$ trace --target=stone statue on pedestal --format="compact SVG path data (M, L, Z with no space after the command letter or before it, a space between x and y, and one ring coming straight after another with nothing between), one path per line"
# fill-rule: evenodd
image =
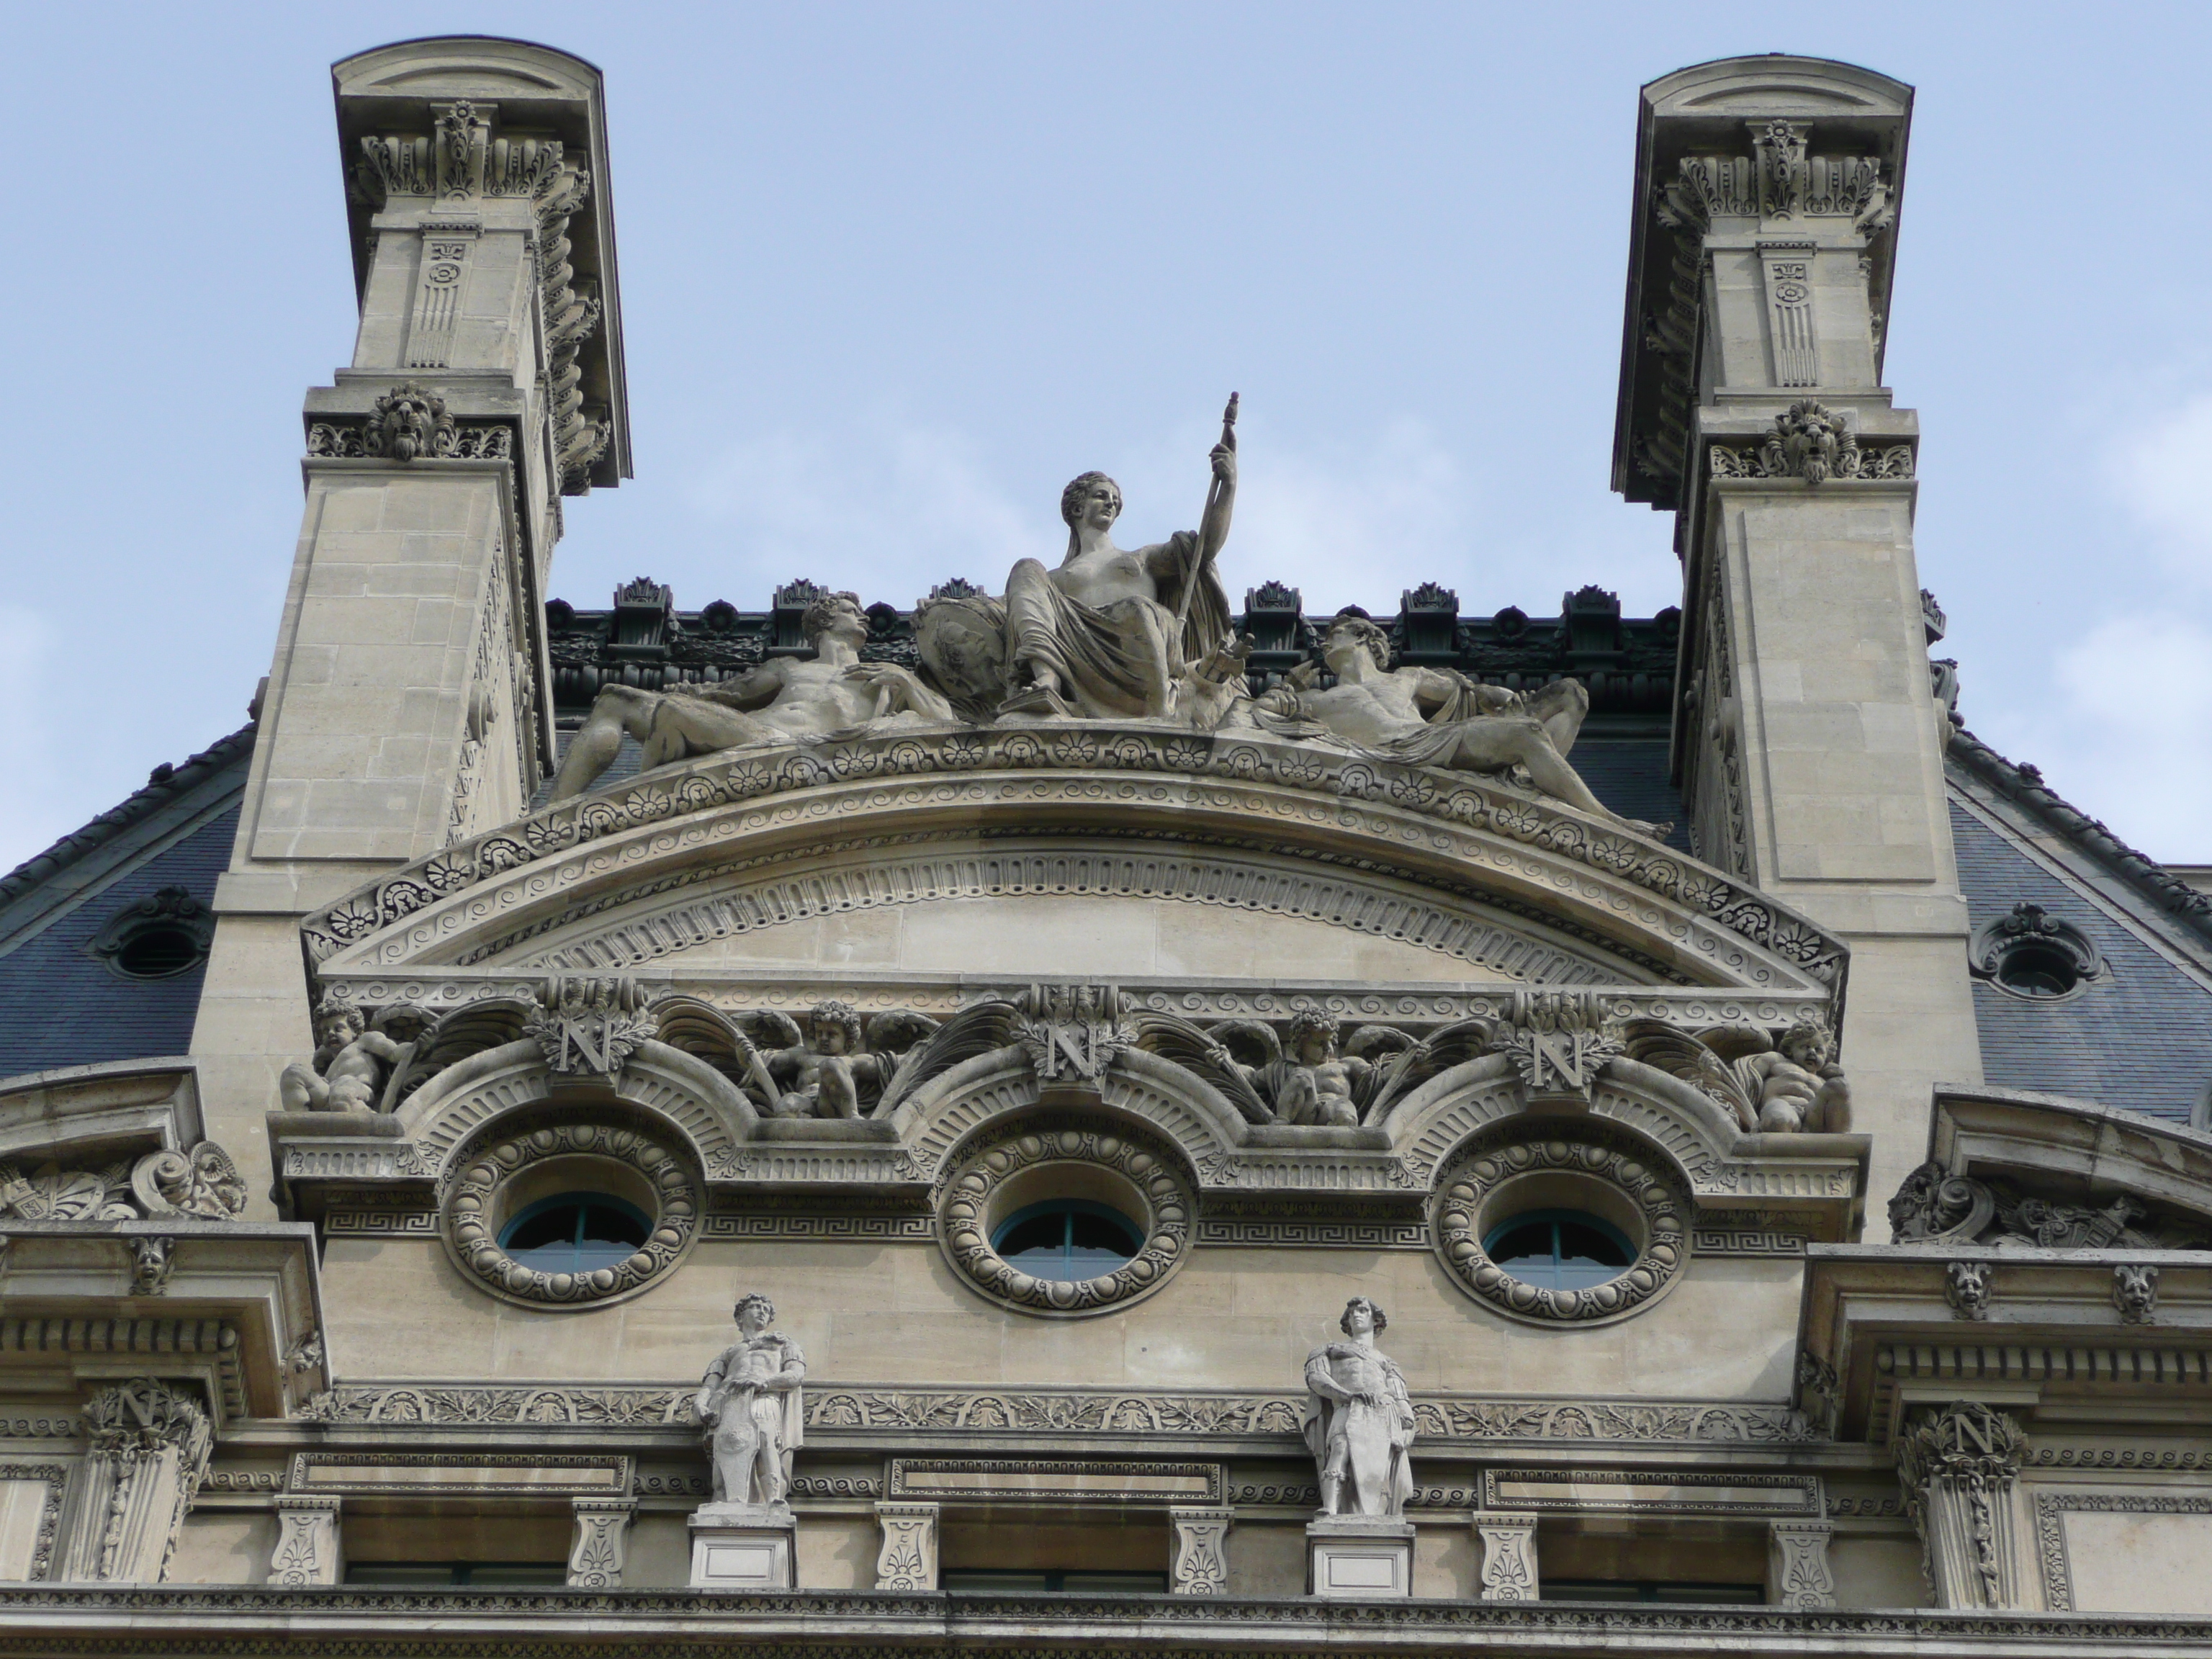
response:
M708 1428L713 1466L713 1507L782 1509L787 1502L793 1451L803 1442L805 1357L795 1340L768 1331L775 1318L775 1306L766 1296L755 1293L744 1297L733 1309L740 1340L726 1349L708 1369L695 1400L696 1413Z
M646 769L748 744L795 741L872 728L891 723L925 724L955 720L953 708L912 671L890 663L861 663L859 653L868 638L868 622L854 593L830 592L817 598L804 614L801 627L815 653L811 659L775 657L732 679L714 684L684 684L659 693L616 684L604 687L563 759L550 799L562 800L586 791L612 763L626 732L642 744Z
M1322 1516L1346 1515L1401 1519L1413 1488L1407 1451L1414 1434L1413 1409L1399 1366L1375 1347L1374 1338L1388 1324L1382 1308L1364 1296L1350 1299L1340 1321L1346 1340L1326 1344L1310 1352L1304 1371L1309 1395L1302 1427L1307 1445L1316 1460Z

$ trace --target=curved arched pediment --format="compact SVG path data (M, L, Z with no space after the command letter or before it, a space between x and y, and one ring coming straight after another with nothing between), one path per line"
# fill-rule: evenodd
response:
M1486 975L1526 982L1668 985L1833 993L1840 988L1845 951L1802 918L1668 848L1484 777L1379 763L1331 748L1246 733L1194 734L1151 726L1070 725L898 735L804 748L764 748L703 757L543 811L368 886L302 924L310 956L328 971L384 974L481 965L513 969L625 967L825 916L989 898L1082 899L1100 907L1213 905L1384 942Z
M483 1052L446 1067L403 1104L396 1115L404 1136L416 1147L428 1174L441 1176L457 1150L479 1127L511 1110L542 1103L551 1096L551 1075L542 1050L536 1042L518 1040ZM678 1130L702 1166L711 1170L731 1164L740 1143L750 1139L757 1115L743 1094L705 1062L659 1042L644 1042L611 1081L613 1097Z

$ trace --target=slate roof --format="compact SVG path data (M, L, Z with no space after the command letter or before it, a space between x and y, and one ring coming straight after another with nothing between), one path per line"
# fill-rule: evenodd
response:
M113 917L165 888L181 887L204 904L212 902L216 880L228 866L252 744L251 724L180 764L156 767L146 787L0 879L0 1078L64 1066L181 1054L189 1049L205 964L165 979L140 981L117 974L85 947Z
M1973 926L2005 915L2021 902L2035 903L2089 936L2111 971L2063 1000L2024 1000L1978 979L1972 989L1985 1079L1991 1085L2068 1096L2177 1121L2203 1123L2212 1079L2212 899L2133 848L2051 790L2033 767L2016 765L1962 730L1954 735L1948 757L1954 833L1960 880Z

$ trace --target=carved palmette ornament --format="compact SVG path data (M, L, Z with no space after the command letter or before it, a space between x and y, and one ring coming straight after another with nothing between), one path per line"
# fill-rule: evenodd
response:
M941 1246L955 1267L976 1290L1007 1306L1042 1316L1085 1316L1123 1307L1156 1291L1190 1251L1195 1207L1191 1184L1176 1156L1163 1140L1133 1127L1083 1117L1029 1119L987 1132L959 1155L945 1171L936 1205ZM1113 1171L1138 1188L1151 1212L1149 1233L1140 1253L1111 1273L1077 1281L1038 1279L1000 1258L989 1242L986 1219L994 1191L1016 1172L1054 1163L1085 1164Z
M495 1294L531 1304L577 1307L636 1293L665 1272L685 1254L696 1235L700 1201L699 1178L679 1154L643 1133L586 1123L573 1123L490 1137L478 1150L462 1158L441 1208L441 1231L453 1260L470 1277ZM550 1158L600 1158L628 1165L646 1178L656 1193L658 1212L651 1234L635 1253L619 1263L584 1273L544 1273L513 1260L497 1243L493 1223L501 1188L524 1171Z
M1689 1258L1692 1200L1656 1149L1593 1128L1558 1129L1520 1121L1477 1138L1443 1168L1433 1202L1431 1231L1437 1251L1456 1283L1495 1310L1534 1323L1595 1322L1626 1316L1649 1304L1676 1282ZM1636 1261L1612 1281L1586 1289L1558 1291L1527 1284L1490 1259L1478 1233L1484 1200L1497 1188L1522 1175L1553 1172L1580 1175L1613 1186L1638 1207L1647 1235Z

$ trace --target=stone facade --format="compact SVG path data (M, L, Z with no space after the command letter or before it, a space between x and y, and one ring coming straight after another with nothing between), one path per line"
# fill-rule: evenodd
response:
M75 941L109 964L155 928L199 975L190 1049L98 1047L0 1085L0 1644L100 1651L747 1646L1286 1649L1506 1648L2020 1651L2068 1642L2170 1650L2211 1638L2212 1140L2179 1109L2059 1097L1977 1024L1989 1009L2094 1034L2100 1008L2180 1007L2212 981L2203 896L2080 824L1960 729L1911 547L1917 427L1881 384L1911 89L1850 65L1768 56L1684 70L1644 89L1615 485L1674 514L1683 603L1644 620L1590 588L1541 620L1428 582L1387 610L1308 617L1295 590L1255 580L1234 610L1235 399L1189 533L1118 549L1119 486L1084 472L1062 498L1066 559L889 603L801 579L753 611L630 582L601 611L547 599L563 499L629 471L605 112L597 71L545 47L456 38L380 48L336 70L362 301L356 360L307 400L303 530L266 690L225 757L0 883L0 978ZM228 870L195 887L164 851L213 824L235 830ZM2044 884L2013 895L1991 840Z

